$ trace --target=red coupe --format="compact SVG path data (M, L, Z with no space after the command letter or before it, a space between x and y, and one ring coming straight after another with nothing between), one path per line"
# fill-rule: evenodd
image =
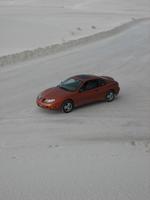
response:
M53 110L60 110L66 113L70 112L76 107L91 103L105 100L105 101L109 102L113 101L118 94L120 89L119 86L118 82L113 79L113 78L106 76L99 76L83 74L82 75L78 75L71 77L64 81L59 84L58 86L47 89L39 94L36 101L38 106L39 106L46 109Z

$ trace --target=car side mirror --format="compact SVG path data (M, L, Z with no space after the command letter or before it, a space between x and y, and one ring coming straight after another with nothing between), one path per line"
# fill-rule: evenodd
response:
M79 93L83 92L84 90L85 89L81 87L79 90Z

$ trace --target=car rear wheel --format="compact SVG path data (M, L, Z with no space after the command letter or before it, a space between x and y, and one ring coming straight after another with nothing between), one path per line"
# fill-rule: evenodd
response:
M62 108L62 112L67 113L71 112L73 110L74 106L72 101L71 100L67 100L63 103Z
M109 102L113 101L115 98L115 93L111 90L112 91L108 91L106 95L106 101Z

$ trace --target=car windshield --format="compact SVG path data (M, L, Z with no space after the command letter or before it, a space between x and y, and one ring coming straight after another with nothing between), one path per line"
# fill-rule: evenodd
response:
M79 88L81 81L80 80L76 80L76 79L71 78L69 79L68 79L60 83L58 86L63 89L69 91L75 91Z

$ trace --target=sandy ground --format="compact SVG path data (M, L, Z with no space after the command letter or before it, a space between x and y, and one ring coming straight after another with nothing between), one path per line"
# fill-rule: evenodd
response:
M2 200L39 199L47 200L50 199L61 199L65 200L76 199L98 199L114 199L146 200L150 198L150 176L149 172L150 164L150 91L150 81L149 77L150 71L150 58L149 54L150 50L150 22L146 21L138 24L119 34L107 39L79 47L51 56L16 65L1 67L0 80L1 101L0 108L0 161L1 165L0 170L0 194ZM36 95L42 90L55 84L69 76L77 73L90 73L108 75L112 76L120 82L121 92L117 100L111 103L100 103L80 108L75 110L69 114L64 114L57 112L47 111L37 108L35 104Z
M125 0L82 0L78 1L70 0L0 0L0 56L6 55L19 52L26 50L40 48L38 47L43 47L57 43L61 44L66 41L86 36L87 35L91 35L98 32L109 30L121 24L136 18L148 17L150 12L149 0L142 0L142 4L140 0L125 1Z
M74 45L70 48L56 54L46 56L11 65L0 66L0 195L0 200L81 200L150 200L150 91L150 19L135 22L120 31L106 32L110 37L99 38L82 43L78 46ZM0 56L31 49L37 48L82 37L113 28L125 22L133 20L132 18L145 18L150 16L149 0L134 0L130 1L116 0L81 0L60 0L54 1L42 0L6 0L0 0ZM110 103L98 103L76 109L69 114L43 110L37 107L35 103L36 96L42 90L55 85L70 76L83 73L113 76L120 84L120 94L116 100Z

